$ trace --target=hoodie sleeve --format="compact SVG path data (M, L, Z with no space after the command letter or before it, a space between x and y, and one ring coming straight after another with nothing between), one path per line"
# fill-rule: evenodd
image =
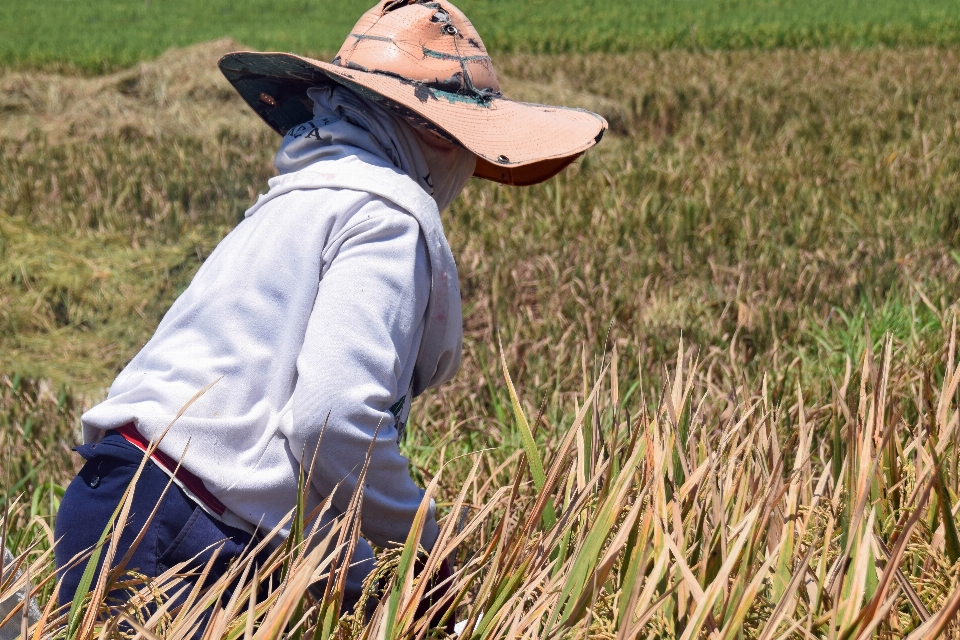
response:
M417 221L411 216L375 199L363 206L333 245L333 255L325 255L325 266L297 365L297 379L292 400L293 427L288 436L292 452L304 452L307 465L320 440L312 481L322 495L329 496L340 483L332 502L341 511L346 510L368 451L373 447L363 493L361 533L379 547L405 541L424 492L410 478L407 459L399 452L396 419L389 408L408 392L410 379L420 345L431 284L428 252ZM426 548L432 547L437 535L433 503L421 541Z

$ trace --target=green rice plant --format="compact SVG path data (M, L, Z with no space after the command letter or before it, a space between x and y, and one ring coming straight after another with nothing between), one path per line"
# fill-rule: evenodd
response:
M503 0L463 0L457 3L477 25L488 47L494 52L617 52L672 49L726 49L956 45L960 40L960 5L954 0L917 0L907 3L890 0L848 0L844 2L784 0L738 0L732 3L719 0L632 0L628 2L603 2L599 0L530 0L520 3ZM94 71L114 69L157 56L167 49L228 36L263 50L310 52L324 59L332 58L360 14L374 4L371 0L278 0L267 5L253 0L210 0L201 4L172 0L162 2L80 2L63 4L53 0L37 0L31 3L7 3L0 7L0 64L59 66Z

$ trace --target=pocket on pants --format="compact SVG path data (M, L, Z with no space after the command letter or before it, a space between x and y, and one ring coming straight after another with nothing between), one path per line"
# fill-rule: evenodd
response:
M231 561L242 555L252 540L252 536L244 531L231 527L215 519L200 507L197 506L169 547L161 552L158 559L165 567L170 568L186 561L186 570L203 569L218 550L216 562L211 569L211 578L217 578L225 572Z

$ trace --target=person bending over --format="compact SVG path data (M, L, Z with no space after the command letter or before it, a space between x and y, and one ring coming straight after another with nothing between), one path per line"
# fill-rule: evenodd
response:
M388 0L364 14L333 61L326 63L286 53L237 52L223 57L219 67L249 106L283 137L274 161L278 174L236 228L223 239L161 321L153 337L116 378L106 400L82 415L84 444L76 449L87 462L64 494L55 527L60 603L74 599L85 562L70 562L97 543L151 443L171 425L140 476L116 558L122 558L156 509L127 566L151 578L186 560L198 568L218 552L208 583L218 578L257 537L282 523L297 503L301 475L311 478L304 497L307 514L329 496L333 506L324 517L329 521L345 512L369 449L371 455L362 495L360 534L346 584L345 609L352 609L375 559L370 543L386 548L406 540L424 493L411 478L399 445L414 397L453 378L460 364L462 329L457 269L439 217L472 176L510 185L529 185L551 178L601 139L607 123L593 112L513 102L502 96L491 60L470 21L447 0ZM429 551L439 536L433 504L419 542Z

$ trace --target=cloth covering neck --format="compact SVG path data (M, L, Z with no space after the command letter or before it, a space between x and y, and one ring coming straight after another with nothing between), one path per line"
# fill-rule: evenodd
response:
M439 211L446 209L459 194L475 170L477 156L431 134L417 129L379 105L341 86L311 88L306 94L314 101L314 118L288 131L275 158L275 166L281 174L293 172L322 159L342 154L344 147L359 148L384 159L411 178L436 202Z
M416 219L426 243L430 262L431 291L426 310L424 331L415 366L411 391L415 397L428 388L436 387L453 378L460 366L462 349L462 310L457 267L444 233L437 203L417 180L386 157L382 145L369 152L358 144L372 145L375 140L372 136L363 137L360 127L319 115L312 121L321 126L304 126L288 133L277 157L281 174L269 180L270 189L245 213L245 217L254 216L264 204L291 191L318 189L346 189L369 193L393 203Z

